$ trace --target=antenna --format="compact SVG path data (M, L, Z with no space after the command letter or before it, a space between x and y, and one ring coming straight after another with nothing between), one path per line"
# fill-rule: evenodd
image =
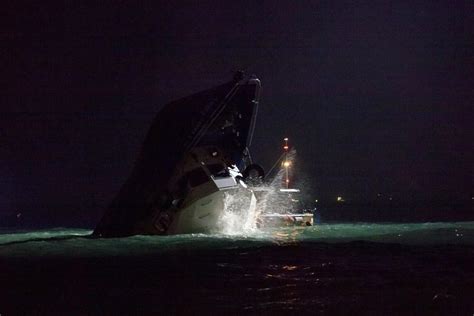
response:
M288 140L290 140L286 137L285 139L284 137L284 147L283 145L284 153L284 161L283 165L285 169L285 181L286 189L289 189L289 170L290 162L288 159L288 149L289 151Z

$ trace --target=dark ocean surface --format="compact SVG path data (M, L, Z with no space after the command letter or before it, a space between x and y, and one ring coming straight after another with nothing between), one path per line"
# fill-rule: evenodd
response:
M276 315L281 314L306 314L433 315L474 315L474 222L452 223L382 224L359 223L345 224L323 224L311 227L276 228L234 234L157 236L139 236L111 239L90 239L91 230L63 228L35 231L0 231L0 315L130 315L211 314L215 315L252 314Z

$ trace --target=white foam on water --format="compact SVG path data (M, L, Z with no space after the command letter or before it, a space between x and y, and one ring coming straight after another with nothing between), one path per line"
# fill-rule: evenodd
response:
M236 235L257 237L263 234L261 230L257 228L257 219L259 214L272 213L285 213L293 211L291 200L286 194L281 194L280 190L285 177L285 168L281 165L279 170L270 183L263 185L251 187L250 189L253 193L243 189L225 194L224 206L224 210L220 219L220 223L218 232L227 235ZM285 158L293 166L296 155L296 151L292 150Z
M224 203L224 209L220 219L220 233L228 235L244 235L255 234L257 231L256 221L257 215L257 205L255 196L249 191L243 190L239 190L235 192L225 194Z

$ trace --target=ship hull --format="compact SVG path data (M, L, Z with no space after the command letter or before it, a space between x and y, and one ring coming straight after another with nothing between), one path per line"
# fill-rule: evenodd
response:
M169 234L211 232L219 229L219 221L225 209L225 192L245 188L243 173L252 164L249 152L256 117L260 85L260 81L256 78L244 79L238 75L233 81L211 89L169 103L158 113L148 133L131 174L106 211L93 233L95 237L117 237L141 234Z
M168 229L167 234L211 233L219 233L227 231L232 223L227 222L227 215L234 216L240 219L243 224L249 222L250 227L256 225L256 218L252 216L251 210L256 206L256 199L253 193L249 190L240 188L236 189L218 191L201 198L192 204L176 212L175 216ZM240 197L244 196L246 202L238 205L239 211L232 210L227 203L231 195L236 195Z
M201 233L209 233L216 232L221 224L222 215L225 210L224 200L225 198L225 193L221 191L216 192L201 198L192 204L176 212L175 217L167 232L169 234Z

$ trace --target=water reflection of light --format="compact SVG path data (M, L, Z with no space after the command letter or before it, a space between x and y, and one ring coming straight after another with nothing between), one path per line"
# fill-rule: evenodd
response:
M298 238L300 235L302 231L301 227L296 227L292 228L287 229L274 231L272 237L275 243L279 244L280 245L296 243L298 242Z
M297 269L298 267L294 265L284 265L282 268L283 270L292 271Z

